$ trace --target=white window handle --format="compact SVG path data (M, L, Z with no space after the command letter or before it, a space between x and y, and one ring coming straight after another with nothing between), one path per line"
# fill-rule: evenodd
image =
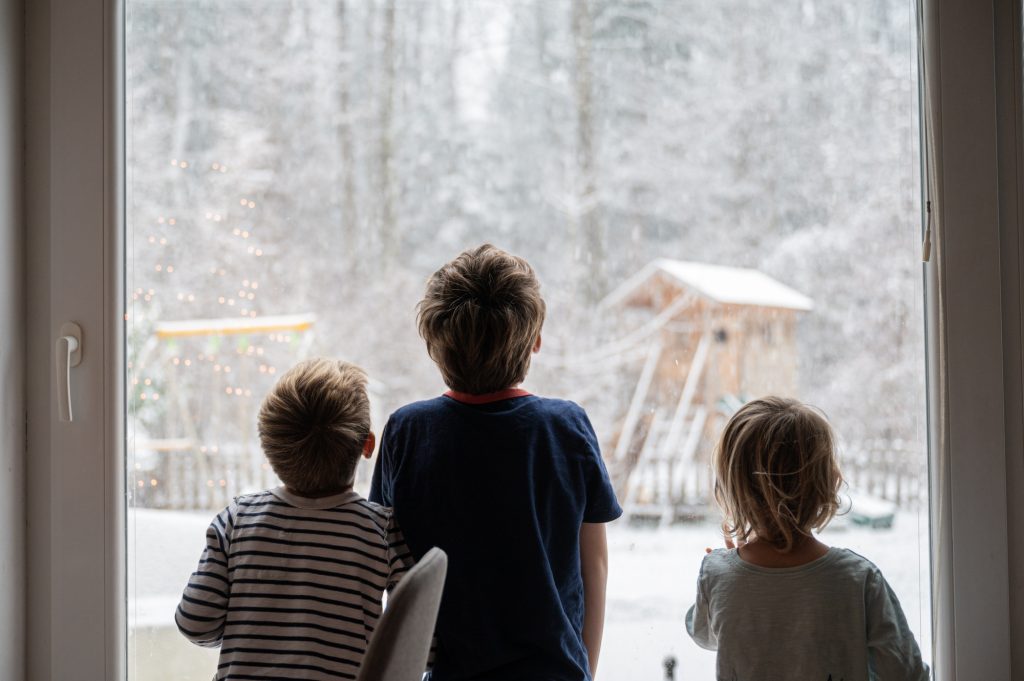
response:
M70 383L70 368L80 364L82 357L82 332L80 326L72 322L62 324L56 344L57 400L60 421L70 423L73 419Z

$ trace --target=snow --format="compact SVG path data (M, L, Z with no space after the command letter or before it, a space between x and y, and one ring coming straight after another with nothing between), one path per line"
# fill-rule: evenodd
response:
M895 503L851 489L848 495L851 500L849 511L850 516L867 521L878 521L892 516L899 510Z
M606 307L622 303L640 286L658 272L665 273L684 286L693 290L705 297L720 303L782 308L806 311L813 309L813 303L811 299L760 271L752 269L668 259L659 259L652 262L610 294L602 303Z
M609 527L610 566L606 624L598 681L653 681L663 678L662 661L668 654L678 657L677 678L687 680L713 680L715 654L698 648L686 635L683 623L686 611L692 603L698 569L707 547L718 545L717 530L713 523L674 526L655 530L636 528L620 522ZM204 534L213 514L175 511L135 510L129 514L133 582L130 586L129 619L136 640L146 640L148 656L144 667L159 670L172 663L188 670L182 681L208 679L215 660L210 652L192 646L174 630L173 613L182 588L194 567L204 544ZM929 574L927 556L927 522L925 512L900 511L892 530L873 530L840 523L822 534L824 542L858 551L878 565L897 594L927 660L930 656ZM182 660L193 660L191 669Z

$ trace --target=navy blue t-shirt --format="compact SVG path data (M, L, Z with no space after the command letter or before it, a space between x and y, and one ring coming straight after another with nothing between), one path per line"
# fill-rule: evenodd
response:
M592 427L583 409L573 402L536 397L522 391L505 391L485 399L448 395L408 405L394 412L384 429L369 500L393 507L396 518L417 560L436 545L449 555L449 569L437 625L437 652L430 681L588 681L591 677L582 634L584 603L579 546L580 523L607 523L621 515Z

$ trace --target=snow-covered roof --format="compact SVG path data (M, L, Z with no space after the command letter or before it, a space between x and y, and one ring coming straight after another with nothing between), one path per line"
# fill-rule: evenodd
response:
M297 315L281 315L250 318L246 317L232 318L199 319L159 322L156 327L156 335L161 339L186 336L273 333L287 331L306 331L315 324L315 314L299 314Z
M668 259L656 259L609 294L603 302L606 307L622 304L645 282L657 273L664 273L681 284L716 302L731 304L783 308L806 311L814 307L811 299L758 270Z

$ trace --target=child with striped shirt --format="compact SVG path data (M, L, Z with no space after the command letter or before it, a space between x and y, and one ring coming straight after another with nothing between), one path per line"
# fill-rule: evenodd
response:
M364 371L353 365L335 360L315 359L302 362L285 374L264 401L258 419L260 442L268 461L284 486L239 497L213 520L206 533L206 547L185 589L175 617L178 628L190 641L202 646L221 647L216 679L304 678L309 680L355 678L370 638L382 610L382 593L392 588L413 563L389 509L364 500L351 488L359 456L369 458L374 449Z

